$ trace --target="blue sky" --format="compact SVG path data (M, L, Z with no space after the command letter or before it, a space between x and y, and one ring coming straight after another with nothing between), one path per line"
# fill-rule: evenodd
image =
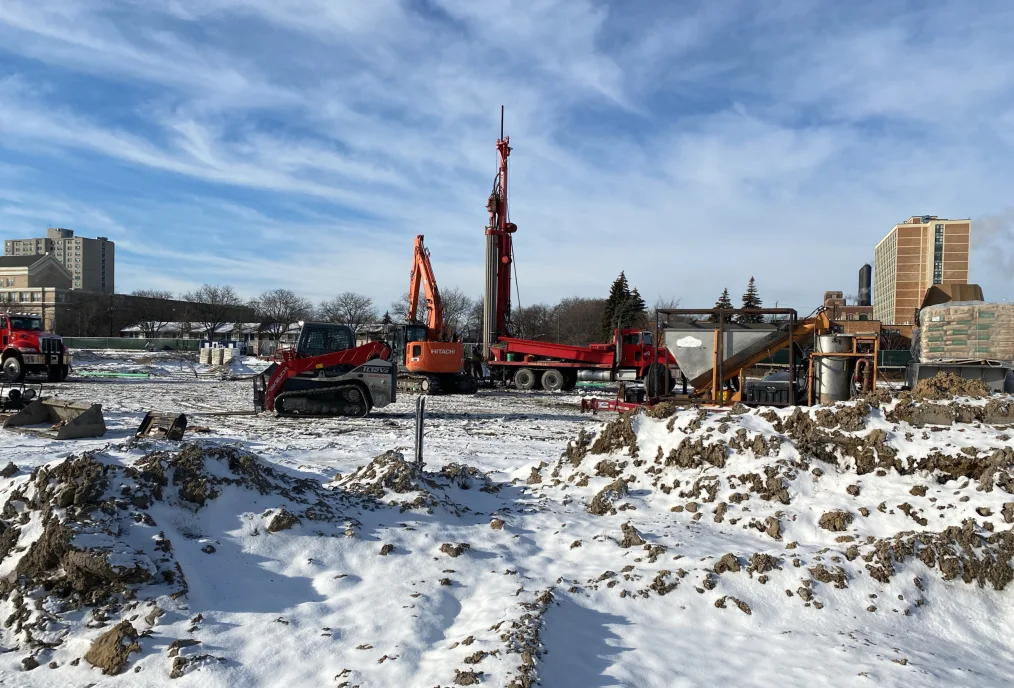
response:
M117 289L158 288L183 291L207 282L233 285L246 297L280 285L317 300L350 289L371 295L383 307L407 289L413 236L424 232L441 285L481 294L485 205L494 175L500 104L512 142L511 205L521 304L604 294L621 269L646 298L680 298L684 306L709 307L724 286L737 298L753 274L766 302L811 311L826 288L856 293L857 271L892 225L916 213L973 219L972 277L991 299L1014 298L1014 175L1010 164L1014 132L1014 3L795 0L670 2L578 0L369 0L1 0L0 5L0 236L36 236L53 224L117 242Z

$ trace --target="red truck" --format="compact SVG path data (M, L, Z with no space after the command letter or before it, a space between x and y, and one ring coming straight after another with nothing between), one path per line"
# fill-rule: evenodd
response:
M42 318L36 315L12 314L1 314L0 319L0 347L0 365L7 381L20 382L28 374L46 374L48 380L52 382L65 380L69 374L71 365L71 357L60 337L45 331Z
M641 381L653 387L649 394L655 395L655 384L666 386L664 393L670 392L680 375L675 360L667 348L655 346L651 332L636 329L627 328L614 331L614 342L580 346L504 337L500 337L498 343L490 349L491 357L487 363L494 378L506 384L512 381L516 388L529 391L539 385L547 391L571 391L578 381Z

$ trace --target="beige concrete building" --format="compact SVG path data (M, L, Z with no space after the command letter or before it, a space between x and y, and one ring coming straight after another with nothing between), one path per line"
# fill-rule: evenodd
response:
M93 239L74 236L73 230L61 228L49 228L46 237L42 238L6 240L4 244L4 256L20 256L39 255L50 253L69 270L72 276L71 288L100 293L114 293L115 257L115 244L104 237Z
M52 331L56 325L58 310L65 309L70 302L72 277L71 273L50 254L34 255L6 256L0 257L0 310L13 313L30 313L42 316L46 329Z
M873 302L873 318L883 323L893 325L914 323L915 314L927 289L932 285L968 282L970 219L944 219L933 216L914 216L896 225L877 245L875 251Z

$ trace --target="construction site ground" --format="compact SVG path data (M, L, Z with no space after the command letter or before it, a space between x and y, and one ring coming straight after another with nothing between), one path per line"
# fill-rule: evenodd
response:
M412 465L415 397L406 397L364 419L277 419L269 415L192 415L184 444L131 438L145 411L243 411L252 408L250 379L265 364L246 358L224 371L194 366L171 353L79 353L78 372L149 373L149 378L80 378L46 387L48 395L102 404L109 432L102 438L58 443L0 429L5 477L0 478L0 685L389 686L630 686L769 685L1006 686L1014 682L1012 579L1014 484L1010 398L879 399L827 409L744 409L715 413L669 407L632 415L580 415L577 395L493 391L428 399L423 469Z

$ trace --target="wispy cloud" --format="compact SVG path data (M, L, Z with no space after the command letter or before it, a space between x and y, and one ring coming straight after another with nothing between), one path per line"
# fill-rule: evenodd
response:
M512 145L512 217L518 224L518 271L524 302L599 292L623 268L644 293L681 297L685 304L710 304L725 285L737 293L754 274L766 300L811 309L825 288L849 289L877 241L897 221L913 213L979 217L1003 213L1010 181L1014 17L1005 3L911 5L907 3L744 2L692 3L514 0L493 7L465 0L181 0L5 1L0 8L0 185L0 228L7 236L57 221L82 230L104 231L118 242L118 287L157 286L182 289L204 281L232 282L250 296L279 283L318 298L349 288L371 293L383 304L404 291L412 235L426 233L442 283L480 292L485 199L493 177L499 105L505 102ZM1007 264L995 255L1014 255L1014 236L1000 231L974 251L972 272L990 296L1012 291Z

